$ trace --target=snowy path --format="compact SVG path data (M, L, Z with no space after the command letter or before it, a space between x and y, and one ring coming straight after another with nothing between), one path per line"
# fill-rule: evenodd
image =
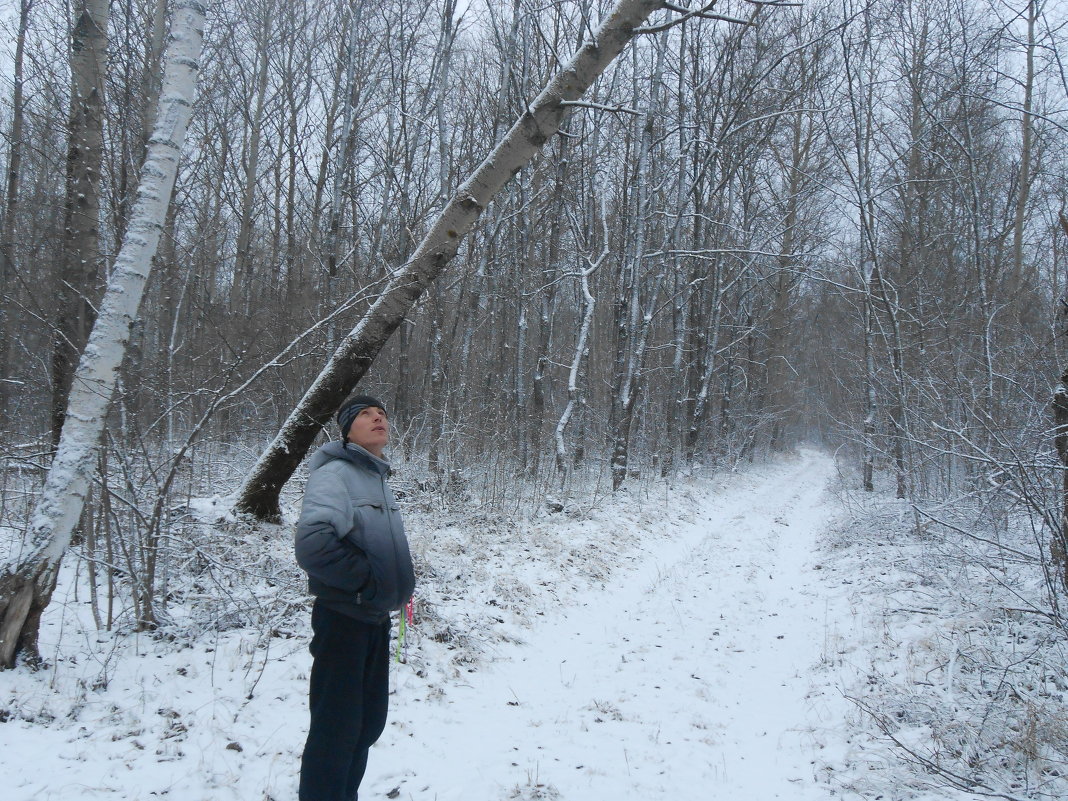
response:
M868 636L848 583L869 565L821 555L818 542L840 505L824 491L833 470L829 456L807 453L796 459L681 485L667 494L613 499L604 509L541 531L540 550L530 542L537 529L502 534L510 559L486 555L484 573L448 609L461 624L489 625L469 650L478 658L490 648L497 658L454 674L447 645L425 640L418 654L430 670L397 669L389 725L372 758L360 799L414 801L578 800L824 801L833 793L819 780L827 769L840 790L858 756L846 741L855 712L835 686L855 686ZM0 798L14 801L171 798L181 801L293 801L306 726L307 637L265 639L257 629L233 629L177 647L171 641L138 635L87 634L88 601L73 598L71 566L43 631L56 652L50 671L3 673L0 724L0 772L11 778ZM568 600L527 626L521 621L488 624L486 607L498 577L507 588L536 586L531 614L556 593ZM471 570L450 548L455 543L484 543L496 533L490 528L440 544L440 569ZM560 566L587 547L599 549L585 567L615 565L606 584L588 585L591 573ZM619 553L604 556L618 530ZM679 524L657 528L664 511Z
M844 612L842 597L822 583L816 541L830 514L825 489L832 467L828 458L811 453L794 462L732 480L730 491L714 497L696 522L646 546L638 569L618 571L609 584L531 632L527 643L491 666L469 675L468 686L450 686L442 700L408 701L401 686L386 735L373 754L365 796L421 799L585 798L595 800L670 798L751 800L827 798L827 788L817 785L815 753L835 753L846 704L831 687L831 678L815 670L829 644L828 622Z

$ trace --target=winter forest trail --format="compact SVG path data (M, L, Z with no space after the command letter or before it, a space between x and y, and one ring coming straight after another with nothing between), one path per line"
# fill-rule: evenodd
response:
M833 465L828 457L807 452L798 459L731 480L730 491L712 496L691 524L643 546L635 569L620 569L603 588L584 594L530 633L524 645L506 646L495 664L470 674L466 685L450 686L440 700L405 702L403 682L386 736L374 752L367 796L377 797L399 788L399 798L428 799L580 798L595 799L685 798L746 800L827 798L827 786L819 784L818 765L840 750L849 706L818 667L835 638L832 633L849 609L840 588L824 582L817 541L835 507L825 496Z
M857 763L872 764L846 739L856 734L857 711L838 689L862 683L870 664L867 608L875 601L857 595L858 572L886 566L827 552L827 530L843 510L828 490L835 469L831 456L807 452L733 474L682 479L634 494L618 493L581 514L499 524L468 521L418 532L429 550L422 602L437 602L439 618L416 620L409 665L394 666L389 724L372 754L360 798L408 801L640 801L659 799L698 801L826 801L829 797L854 798L849 784ZM301 751L307 731L308 639L304 596L294 594L293 635L273 637L255 627L240 627L180 640L93 630L86 593L76 596L78 564L70 563L43 631L51 654L49 671L10 671L0 683L0 773L11 777L2 801L177 799L183 801L290 801L295 798ZM455 638L435 638L443 625ZM289 541L276 545L287 560Z

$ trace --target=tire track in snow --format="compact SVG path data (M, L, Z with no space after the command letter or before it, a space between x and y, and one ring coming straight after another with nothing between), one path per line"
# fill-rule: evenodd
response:
M828 689L832 679L813 671L823 656L828 620L841 600L822 584L814 567L818 537L831 512L824 491L833 466L825 455L806 454L796 461L732 479L730 490L714 495L694 523L644 545L638 569L618 571L605 588L581 595L577 604L535 629L513 655L470 677L470 685L449 687L441 704L408 704L396 710L386 746L375 751L368 796L400 786L402 799L574 798L597 799L699 798L706 799L823 799L828 795L816 777L815 754L838 739L846 704Z

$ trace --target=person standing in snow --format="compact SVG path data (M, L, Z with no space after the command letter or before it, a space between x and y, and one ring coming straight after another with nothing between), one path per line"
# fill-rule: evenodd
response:
M383 403L368 395L356 394L343 401L337 415L342 440L328 443L313 454L295 539L296 559L309 576L309 590L315 597L312 612L313 638L310 647L313 663L310 680L310 726L302 758L299 788L299 801L355 801L367 765L368 751L383 731L387 715L390 611L402 609L411 597L415 583L413 565L398 508L387 482L391 470L383 455L389 436L389 424Z

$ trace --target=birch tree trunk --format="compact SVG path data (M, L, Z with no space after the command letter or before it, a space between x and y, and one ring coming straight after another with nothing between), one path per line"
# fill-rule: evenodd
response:
M579 379L583 361L588 355L588 340L595 312L596 301L589 288L589 278L605 260L609 252L606 239L605 246L597 260L588 259L589 266L578 274L582 296L582 320L569 373L567 391L567 403L555 429L554 437L556 445L556 467L561 479L561 486L565 482L568 472L568 464L565 434L577 404L582 403Z
M179 0L175 8L159 107L130 222L95 323L73 381L67 415L58 449L20 552L9 557L0 576L0 668L12 667L16 653L21 650L38 662L37 635L41 614L51 598L59 565L80 516L111 399L129 335L129 327L137 312L163 227L174 184L178 160L190 117L202 43L205 8L198 0Z
M353 389L416 300L442 272L490 201L519 170L526 166L558 130L569 112L569 105L576 102L637 33L637 28L663 4L663 0L618 0L588 43L563 65L499 143L449 201L407 263L393 275L386 288L354 329L342 339L337 350L292 413L265 453L260 457L239 493L235 508L261 519L279 519L279 492L304 456L320 429L329 421L340 401Z
M480 253L477 267L473 274L464 277L468 299L462 313L462 328L464 332L460 348L459 375L467 377L476 318L484 302L483 286L487 280L487 271L495 251L495 233L490 231ZM520 13L520 0L513 0L511 21L500 53L501 63L501 76L497 88L491 140L497 141L507 107L516 57L516 46ZM466 406L473 389L466 383L459 388L457 407ZM494 16L492 23L497 36L501 36ZM491 3L488 7L492 13L494 7Z

